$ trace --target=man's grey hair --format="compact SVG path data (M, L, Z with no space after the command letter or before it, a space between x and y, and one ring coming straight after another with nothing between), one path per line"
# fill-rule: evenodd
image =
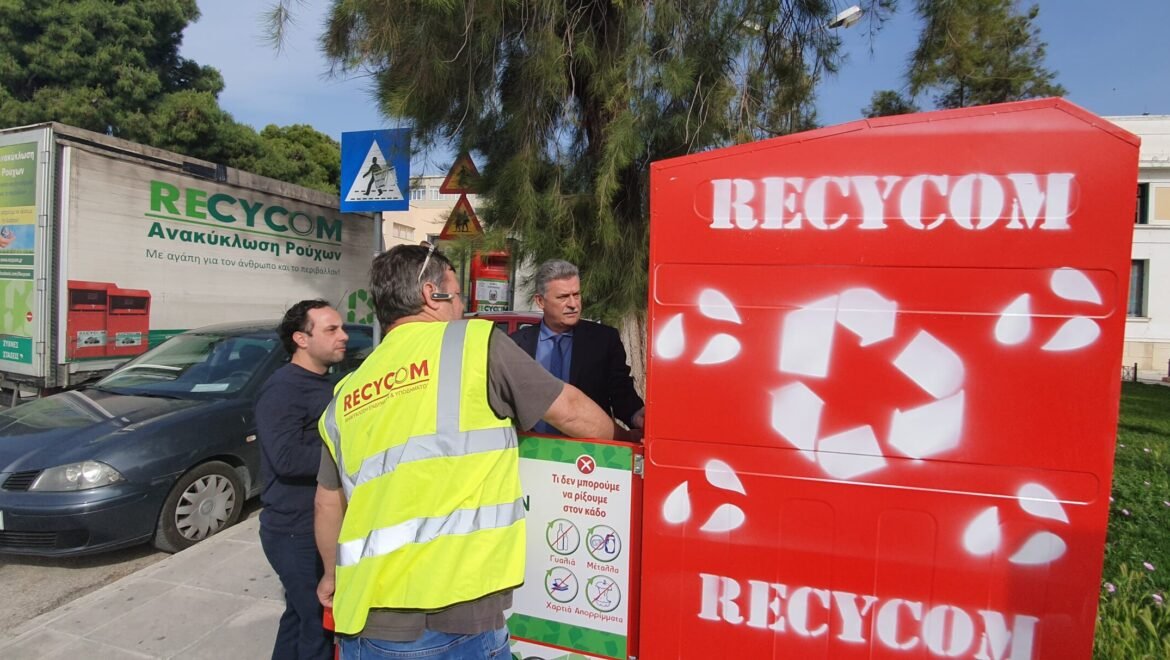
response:
M535 288L537 295L546 296L548 285L551 281L579 277L579 270L575 265L567 261L554 259L547 261L540 265L535 274Z
M371 291L376 314L384 329L400 318L419 313L423 307L422 284L428 282L434 284L440 292L444 290L446 271L453 268L449 259L436 249L431 254L431 259L427 259L429 248L421 245L398 245L374 258L370 271ZM425 263L425 270L419 274Z

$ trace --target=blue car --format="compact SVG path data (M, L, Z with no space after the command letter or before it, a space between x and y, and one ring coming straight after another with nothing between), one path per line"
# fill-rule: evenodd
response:
M260 385L289 358L275 333L275 323L227 324L207 327L177 335L126 364L93 385L40 399L0 412L0 553L45 556L64 556L95 553L148 542L171 553L189 547L237 522L245 500L259 493L259 455L253 409ZM373 347L373 333L369 326L345 325L349 340L345 362L335 368L337 377L355 368Z

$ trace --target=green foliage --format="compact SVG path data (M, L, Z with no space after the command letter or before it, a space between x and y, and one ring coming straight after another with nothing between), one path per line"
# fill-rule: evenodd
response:
M242 168L255 173L285 181L294 181L299 184L337 195L340 178L340 144L329 136L319 132L307 125L297 124L284 127L269 125L259 133L260 149L253 162L245 162Z
M916 9L924 23L917 48L912 57L909 74L910 92L914 95L929 91L935 92L934 101L940 108L955 108L1066 94L1064 88L1054 82L1055 74L1043 67L1046 46L1033 23L1039 12L1038 6L1033 6L1023 13L1018 13L1016 0L917 0Z
M0 125L15 125L54 120L92 130L120 135L124 126L138 114L148 114L170 94L184 90L207 92L213 97L221 91L224 83L216 69L201 67L177 55L184 27L199 15L194 0L2 0L0 10Z
M415 145L424 148L450 140L458 151L476 152L483 176L481 196L489 204L482 216L491 231L520 239L520 256L536 259L565 258L582 265L584 297L590 301L590 313L611 320L644 310L647 281L649 200L648 169L652 161L813 127L813 90L819 77L837 66L838 37L824 26L838 7L828 0L804 0L800 2L703 0L632 3L618 1L548 0L501 2L334 0L323 39L326 51L340 70L372 70L383 113L412 124ZM288 15L289 0L282 0L273 9L274 35ZM890 0L870 0L875 10L890 6Z
M1100 658L1170 658L1170 609L1165 601L1170 600L1170 546L1166 542L1166 533L1170 526L1170 387L1125 383L1123 388L1115 462L1110 516L1094 655Z
M1164 601L1169 596L1164 589L1159 591L1148 571L1141 566L1132 569L1128 564L1121 564L1113 582L1106 582L1102 589L1093 655L1100 660L1162 660L1170 657L1170 608ZM1155 593L1162 598L1162 603L1154 598Z
M184 28L199 15L195 0L0 0L0 127L53 121L108 134L332 193L339 191L339 144L304 124L282 128L271 126L258 135L254 129L238 123L218 105L218 95L224 87L220 72L178 56Z
M883 90L874 92L869 106L861 110L865 118L872 118L914 113L920 110L913 101L904 97L898 92L894 90Z
M207 92L183 91L168 95L159 102L152 112L133 115L122 126L121 137L191 156L238 167L259 151L259 139L251 128L236 123L230 114L221 109L215 96Z

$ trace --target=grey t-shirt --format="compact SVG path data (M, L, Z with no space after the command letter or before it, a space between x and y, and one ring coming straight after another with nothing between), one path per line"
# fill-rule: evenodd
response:
M564 383L553 376L499 330L493 330L489 342L488 373L488 398L490 406L499 417L512 419L519 429L529 430L540 420L563 390ZM512 606L512 594L510 590L434 611L407 611L376 608L370 611L365 628L358 634L363 637L393 641L412 641L420 637L425 629L454 634L474 634L500 628L504 625L504 611ZM328 449L323 448L317 480L322 487L332 490L340 488L338 469Z

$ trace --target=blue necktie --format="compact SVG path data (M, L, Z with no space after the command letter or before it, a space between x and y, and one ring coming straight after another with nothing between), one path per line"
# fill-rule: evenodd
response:
M553 346L550 358L550 373L559 379L567 382L567 374L564 374L564 340L567 336L563 335L557 335L552 338Z
M564 361L565 355L563 343L567 336L563 335L556 335L551 338L553 344L549 359L549 372L555 377L563 381L567 382L567 374L564 374ZM532 428L535 432L553 435L562 435L558 429L541 420Z

